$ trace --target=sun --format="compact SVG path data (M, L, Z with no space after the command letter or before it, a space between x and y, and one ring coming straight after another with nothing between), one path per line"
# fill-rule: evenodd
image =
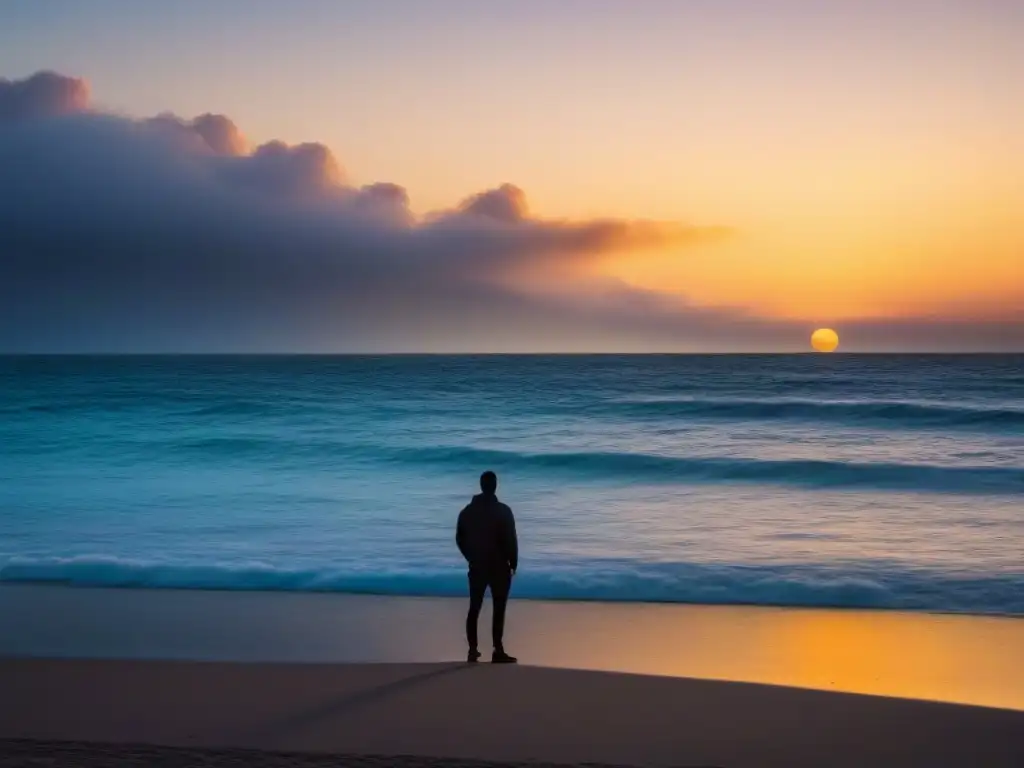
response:
M812 335L811 340L811 345L816 351L826 353L832 352L839 346L839 336L835 331L829 328L817 329Z

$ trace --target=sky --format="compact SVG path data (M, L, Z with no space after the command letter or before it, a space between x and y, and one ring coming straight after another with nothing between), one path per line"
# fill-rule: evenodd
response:
M164 3L0 0L0 197L0 351L792 351L805 349L815 327L834 326L846 351L1024 351L1024 45L1024 3L1008 0L834 0L524 0L505 2L385 0L229 0Z

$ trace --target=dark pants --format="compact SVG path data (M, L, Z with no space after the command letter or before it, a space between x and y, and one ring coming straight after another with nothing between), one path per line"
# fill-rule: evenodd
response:
M466 623L466 634L470 649L478 649L478 619L486 591L490 588L493 606L493 619L492 628L493 648L498 651L503 650L503 634L506 608L511 585L511 573L507 568L475 569L470 568L468 576L470 593L470 605Z

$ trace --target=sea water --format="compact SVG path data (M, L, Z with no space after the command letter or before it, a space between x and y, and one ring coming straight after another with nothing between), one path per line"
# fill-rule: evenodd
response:
M1024 356L883 356L840 355L578 356L317 356L0 357L0 581L158 588L301 590L443 595L465 593L465 568L454 543L455 520L486 468L499 473L499 495L516 513L522 554L516 596L606 600L849 606L1024 615Z

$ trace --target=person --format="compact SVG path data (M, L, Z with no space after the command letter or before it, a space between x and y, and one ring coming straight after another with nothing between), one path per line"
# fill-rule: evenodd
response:
M493 642L492 663L516 663L517 659L504 651L503 636L506 608L513 576L518 568L518 543L514 517L510 508L496 497L497 477L493 471L485 471L480 478L481 490L458 515L456 542L469 567L468 573L470 604L466 622L466 634L469 647L468 662L476 662L480 657L477 635L478 619L486 591L490 589L493 608L492 636Z

